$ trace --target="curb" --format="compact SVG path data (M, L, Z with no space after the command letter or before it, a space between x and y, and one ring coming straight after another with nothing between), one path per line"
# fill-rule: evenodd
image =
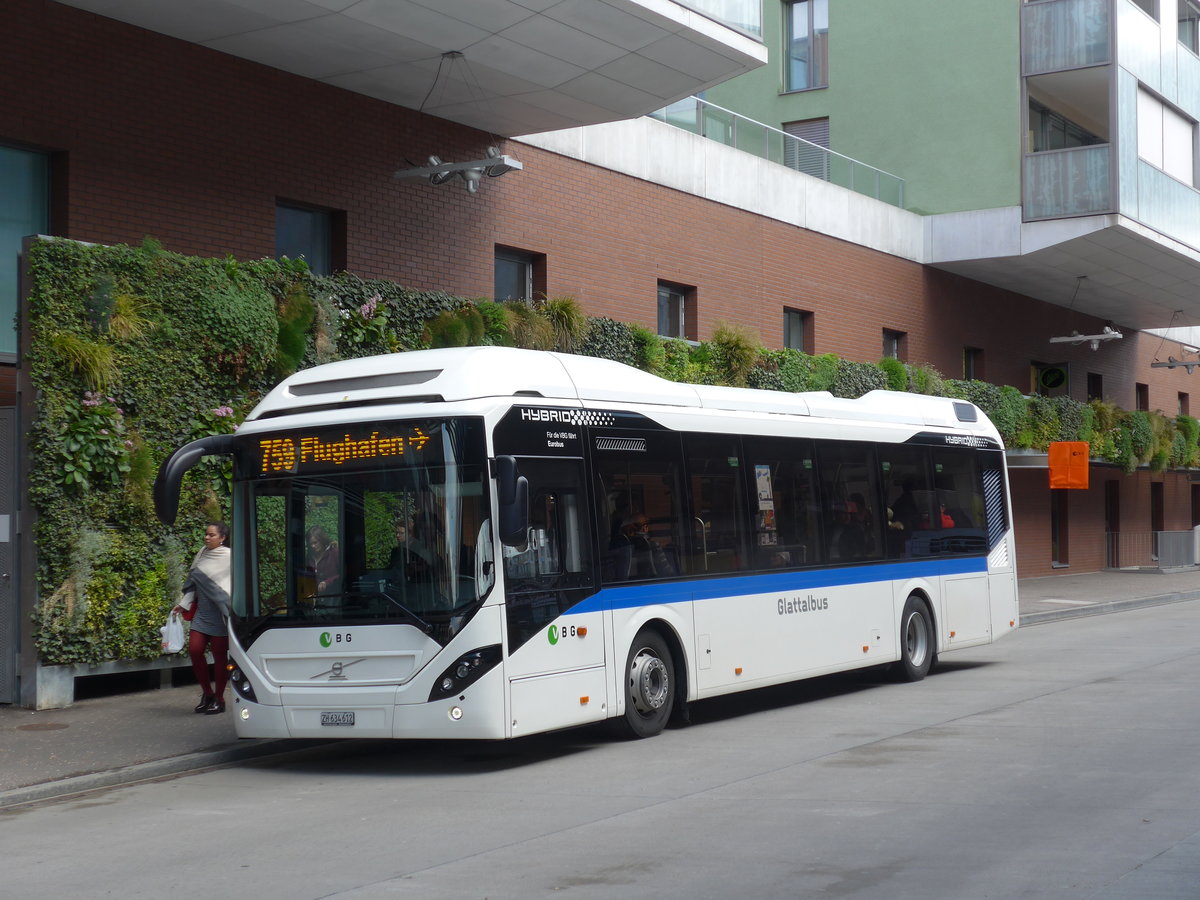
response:
M1179 592L1157 596L1098 602L1087 606L1041 611L1021 615L1019 621L1021 627L1068 619L1087 617L1147 607L1165 605L1200 599L1199 591Z
M26 786L0 792L0 811L43 801L63 799L107 788L127 785L236 763L292 754L325 745L327 741L296 741L288 739L259 741L245 746L232 745L219 749L188 754Z

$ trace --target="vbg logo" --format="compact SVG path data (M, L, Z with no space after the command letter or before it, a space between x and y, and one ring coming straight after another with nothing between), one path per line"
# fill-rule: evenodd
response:
M551 625L548 630L548 638L550 645L556 645L559 638L559 633L556 625Z
M352 643L353 633L338 633L322 632L319 637L319 642L323 648L328 648L335 643Z
M331 636L329 632L322 632L319 638L319 641L322 647L327 648L331 646L332 642Z

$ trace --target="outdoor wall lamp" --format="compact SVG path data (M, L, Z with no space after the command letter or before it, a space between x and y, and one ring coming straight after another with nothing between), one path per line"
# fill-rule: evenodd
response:
M444 162L437 156L429 156L427 166L400 170L393 173L394 178L399 179L428 177L431 184L438 185L446 183L456 176L463 180L468 191L474 193L483 177L498 177L514 170L523 170L523 164L517 159L500 153L499 149L493 146L488 148L485 159L454 163Z
M1167 362L1155 361L1150 364L1153 367L1171 368L1184 367L1189 375L1193 374L1196 367L1200 364L1200 360L1194 360L1190 361L1184 360L1176 360L1173 356L1169 356Z
M1069 343L1077 345L1087 342L1093 351L1098 349L1100 343L1123 338L1123 334L1106 324L1101 334L1081 335L1077 331L1067 336L1049 338L1049 343Z

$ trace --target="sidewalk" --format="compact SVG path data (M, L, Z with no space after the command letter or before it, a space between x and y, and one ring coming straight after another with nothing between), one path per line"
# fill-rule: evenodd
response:
M310 747L320 741L264 740L237 740L232 721L232 711L210 717L191 712L199 696L197 687L180 687L83 700L62 710L35 711L0 705L0 809L32 802ZM1151 605L1200 599L1200 571L1175 574L1104 572L1021 580L1019 587L1022 626Z

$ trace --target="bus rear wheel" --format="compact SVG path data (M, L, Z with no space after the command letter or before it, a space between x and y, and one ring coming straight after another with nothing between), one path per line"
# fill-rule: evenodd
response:
M901 680L913 682L922 680L931 669L935 655L935 645L932 619L927 605L923 599L915 595L910 595L905 604L900 623L900 659L895 668L895 672Z
M623 730L635 738L651 737L660 733L665 727L672 713L675 697L673 660L666 642L656 630L644 629L636 635L629 651L625 673L625 713L622 722Z

